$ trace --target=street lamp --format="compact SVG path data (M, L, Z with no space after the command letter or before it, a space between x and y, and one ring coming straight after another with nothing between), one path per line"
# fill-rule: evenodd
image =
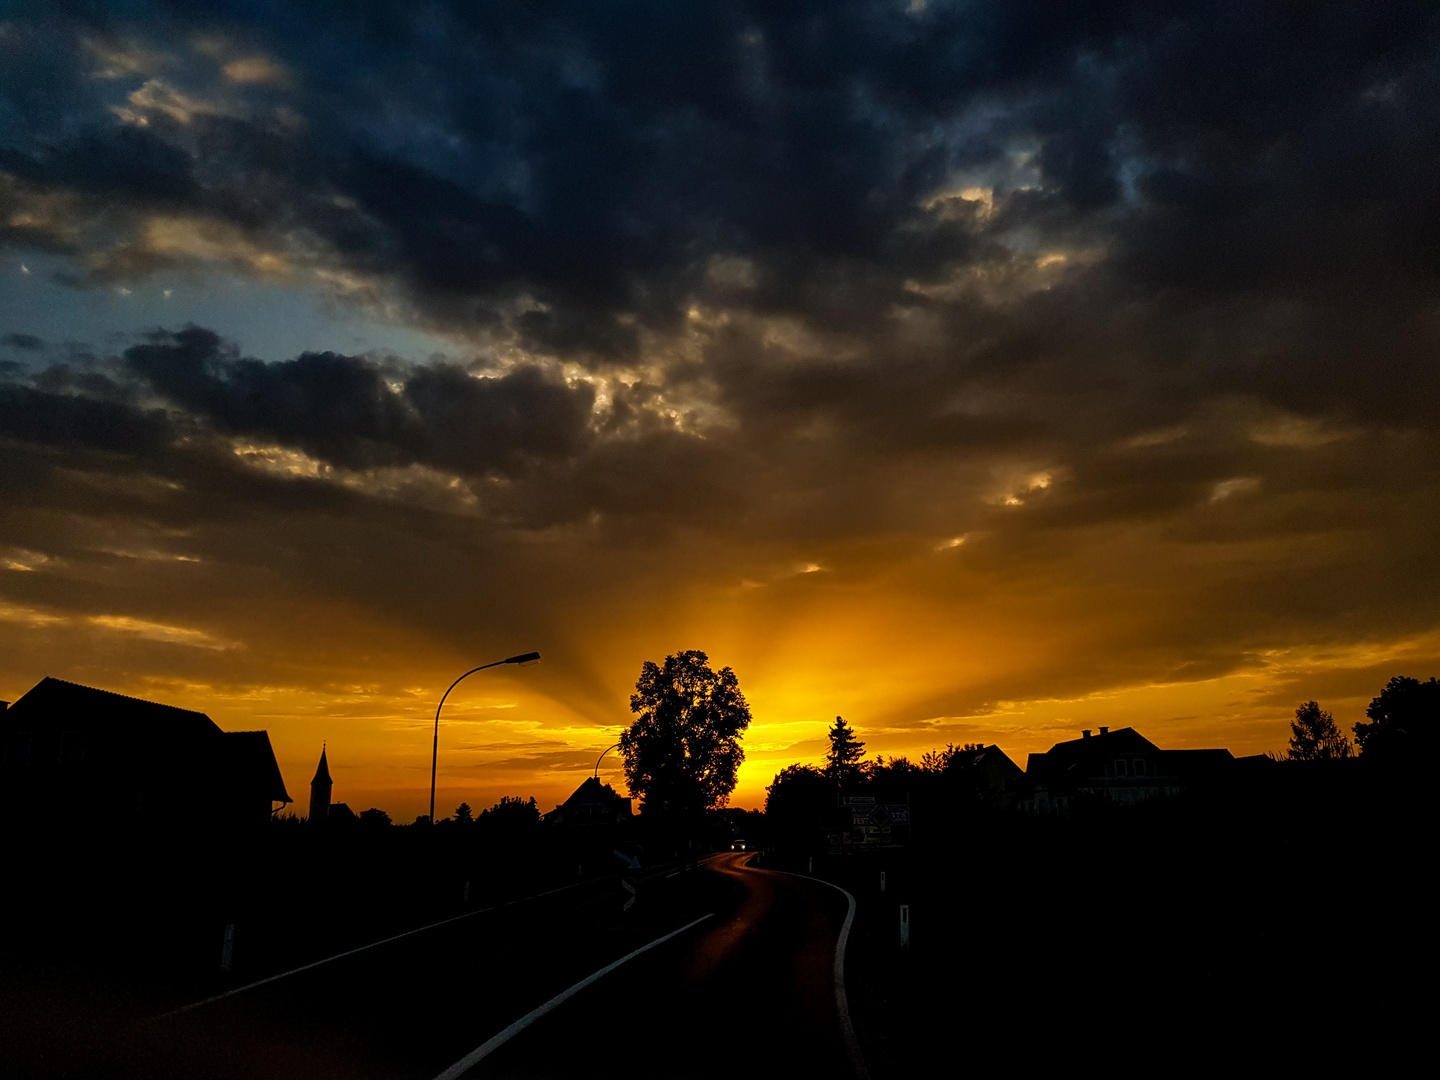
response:
M438 758L438 726L441 710L448 695L458 684L470 675L482 670L501 665L512 664L520 665L540 661L539 652L530 652L476 667L466 672L456 679L442 697L436 711L434 735L432 746L432 780L430 798L430 823L434 825L436 778Z
M594 777L598 780L598 769L601 762L606 755L612 750L619 748L621 744L617 743L604 750L596 762L594 773Z

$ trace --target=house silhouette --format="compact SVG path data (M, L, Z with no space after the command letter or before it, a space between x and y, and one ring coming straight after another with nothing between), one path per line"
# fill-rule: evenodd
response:
M47 677L0 714L0 787L11 815L41 826L84 821L97 825L203 821L235 824L265 822L276 807L291 803L266 731L224 732L204 714Z
M1184 789L1222 776L1236 761L1228 749L1163 750L1129 726L1115 731L1101 726L1098 735L1084 729L1081 738L1056 744L1047 752L1029 754L1025 776L1029 791L1021 806L1032 813L1064 812L1075 797L1088 797L1128 805L1179 794Z
M950 767L958 777L963 778L971 793L997 806L1013 807L1024 786L1025 774L996 744L955 751Z
M586 779L566 801L542 817L545 822L554 825L562 825L615 823L629 820L632 816L631 800L618 794L610 785L601 783L595 776Z

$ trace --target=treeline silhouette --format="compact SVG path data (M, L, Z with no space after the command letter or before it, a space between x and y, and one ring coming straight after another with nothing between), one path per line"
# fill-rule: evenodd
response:
M533 798L513 796L468 817L466 808L438 824L393 825L379 809L312 822L286 813L258 826L242 827L179 813L140 829L116 829L102 819L43 834L7 826L8 917L27 932L4 935L0 949L7 964L45 968L65 965L117 983L119 992L159 1007L342 951L455 913L614 873L620 865L611 852L620 838L612 831L546 828ZM232 927L229 971L221 971L226 927Z
M1411 958L1429 918L1424 887L1433 822L1431 749L1440 717L1438 683L1397 676L1373 700L1352 747L1313 702L1299 707L1286 753L1242 761L1172 795L1128 806L1101 798L1076 798L1064 814L1035 814L978 768L985 747L948 745L920 757L864 760L857 732L832 727L826 764L782 768L767 792L768 866L827 877L859 898L847 982L875 1077L941 1075L957 1066L1009 1068L1022 1050L1027 1068L1075 1068L1080 1047L1133 1063L1234 1060L1284 1033L1291 1063L1357 1052L1380 1064L1387 1052L1381 1034L1418 1021L1418 1001L1405 990ZM908 803L910 828L888 848L834 847L835 835L853 816L859 804ZM1344 1026L1334 1032L1313 1027L1318 1003L1344 1002ZM905 905L910 945L900 948L900 906Z

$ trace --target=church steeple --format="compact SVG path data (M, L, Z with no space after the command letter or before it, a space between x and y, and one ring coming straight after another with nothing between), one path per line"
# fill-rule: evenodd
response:
M332 781L329 773L325 746L322 743L322 752L315 776L311 783L309 818L312 822L328 818L331 801Z

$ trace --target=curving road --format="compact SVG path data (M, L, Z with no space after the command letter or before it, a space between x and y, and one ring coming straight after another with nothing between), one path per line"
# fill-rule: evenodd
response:
M465 1075L513 1078L566 1078L590 1075L688 1078L733 1077L738 1070L734 1054L718 1050L720 1039L751 1047L741 1071L750 1076L863 1076L848 1020L838 1012L835 972L837 941L847 917L847 898L839 890L812 879L747 867L751 856L740 853L710 859L705 870L725 878L731 894L726 908L685 935L626 964L523 1031Z
M659 867L636 875L637 903L625 910L629 892L616 880L590 882L494 910L479 911L158 1017L142 1020L125 998L72 986L0 986L9 1007L0 1029L0 1054L17 1075L36 1077L212 1078L430 1080L470 1077L583 1077L860 1076L865 1073L835 992L837 943L848 923L848 895L818 880L748 867L752 855L724 853L685 873Z

